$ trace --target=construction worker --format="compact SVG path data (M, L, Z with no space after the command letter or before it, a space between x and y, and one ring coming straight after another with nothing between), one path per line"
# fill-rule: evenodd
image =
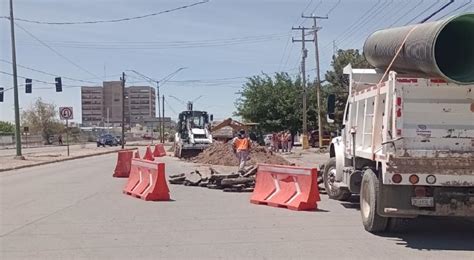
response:
M235 153L239 161L239 172L240 172L244 171L244 168L249 155L251 145L251 141L246 135L246 131L242 129L238 131L238 136L234 138L232 142L233 148L234 153Z

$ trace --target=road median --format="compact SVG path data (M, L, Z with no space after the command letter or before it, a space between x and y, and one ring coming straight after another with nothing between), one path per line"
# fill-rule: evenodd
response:
M107 154L116 153L122 149L112 149L114 150L99 151L95 150L89 151L84 152L86 153L80 153L76 155L69 156L65 156L61 154L57 155L58 154L50 155L52 154L42 155L33 155L26 158L26 160L13 160L9 157L8 162L1 162L0 167L0 172L2 172L43 165L60 162L90 157L103 155ZM138 147L130 147L123 150L136 150Z

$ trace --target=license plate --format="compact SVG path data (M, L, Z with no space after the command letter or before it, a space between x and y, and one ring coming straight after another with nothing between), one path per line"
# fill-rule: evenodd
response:
M434 198L432 197L412 197L411 200L413 206L422 207L433 207L434 205Z

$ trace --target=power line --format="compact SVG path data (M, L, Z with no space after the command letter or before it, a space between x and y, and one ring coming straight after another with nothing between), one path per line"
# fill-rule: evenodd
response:
M39 21L20 18L15 18L16 21L38 24L57 25L70 25L87 24L110 23L122 22L146 18L159 15L176 11L207 3L210 1L208 0L197 2L191 4L178 7L158 12L148 14L144 15L129 17L116 19L104 20L83 21L71 22L57 22ZM7 17L1 17L4 18L9 18Z
M177 115L178 114L168 102L166 99L164 101L167 106L173 113Z
M404 18L417 8L424 2L424 0L420 0L413 8L409 8L411 9L403 15L401 16L396 20L387 27L391 27L396 24L401 20Z
M399 8L394 8L390 10L385 14L383 15L384 19L369 25L370 26L366 28L365 33L360 33L353 36L352 40L347 43L348 46L352 46L355 43L360 39L362 39L367 36L367 34L376 30L382 27L383 27L384 22L389 21L399 16L403 9L407 8L407 7L411 9L410 4L411 0L406 1L408 2L399 5Z
M341 2L341 0L337 0L339 1L331 8L329 10L326 14L326 16L330 16L328 15L333 12Z
M470 1L467 1L463 4L457 8L440 17L439 19L445 18L447 16L454 13L459 10L469 5L470 3L471 5L472 0L468 0Z
M86 80L77 79L69 77L59 75L50 73L36 69L25 66L18 64L17 65L18 67L36 72L46 75L57 77L61 77L68 80L80 82L87 83L96 84L100 84L99 82L95 82ZM12 64L11 62L3 59L0 59L1 62Z
M410 24L421 16L435 6L440 2L440 0L436 0L436 2L435 2L428 7L419 14L411 19L411 20L406 23L405 25L409 25Z
M319 6L323 4L323 0L319 0L321 1L319 2L318 3L311 12L310 14L312 14L316 11Z
M377 17L383 13L383 10L393 4L394 0L390 0L385 2L375 10L374 10L372 14L366 17L366 18L362 23L351 30L347 36L337 42L341 45L343 41L345 41L351 38L355 35L357 35L356 33L363 28L369 23L373 21L373 19Z
M146 43L132 42L127 43L109 42L111 43L103 42L74 42L52 43L50 45L55 47L64 48L87 49L102 49L109 50L132 49L171 49L194 48L216 47L236 45L260 43L276 40L286 37L289 34L277 34L277 35L244 39L232 39L219 41L209 42L198 41L194 42L178 42L160 43L150 42Z
M345 30L334 39L334 41L339 41L340 38L345 35L349 32L363 20L367 17L367 15L373 11L378 5L381 1L382 0L378 0L376 4L371 7L363 14L353 23ZM331 43L330 41L328 44L324 45L324 47L322 48L326 49Z
M26 29L16 23L15 22L16 25L31 37L33 38L44 46L49 49L56 54L68 62L73 65L77 68L96 78L100 79L100 77L90 72L79 65L70 59L60 53L40 39Z
M57 83L55 82L48 82L43 80L35 79L34 78L17 75L18 78L27 79L32 79L33 81L42 83L47 84L54 85ZM62 84L63 87L76 88L82 87L83 86L75 85ZM8 72L0 71L1 74L10 75L8 76L13 76L13 74ZM41 88L34 88L37 89L41 89ZM43 88L42 89L46 89L47 88Z

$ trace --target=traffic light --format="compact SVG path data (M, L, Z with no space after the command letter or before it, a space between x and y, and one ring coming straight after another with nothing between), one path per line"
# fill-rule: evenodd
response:
M4 100L4 88L2 87L0 87L0 102L3 102Z
M57 77L55 78L56 92L62 92L62 82L61 77Z
M32 79L26 78L25 81L25 93L32 93Z

